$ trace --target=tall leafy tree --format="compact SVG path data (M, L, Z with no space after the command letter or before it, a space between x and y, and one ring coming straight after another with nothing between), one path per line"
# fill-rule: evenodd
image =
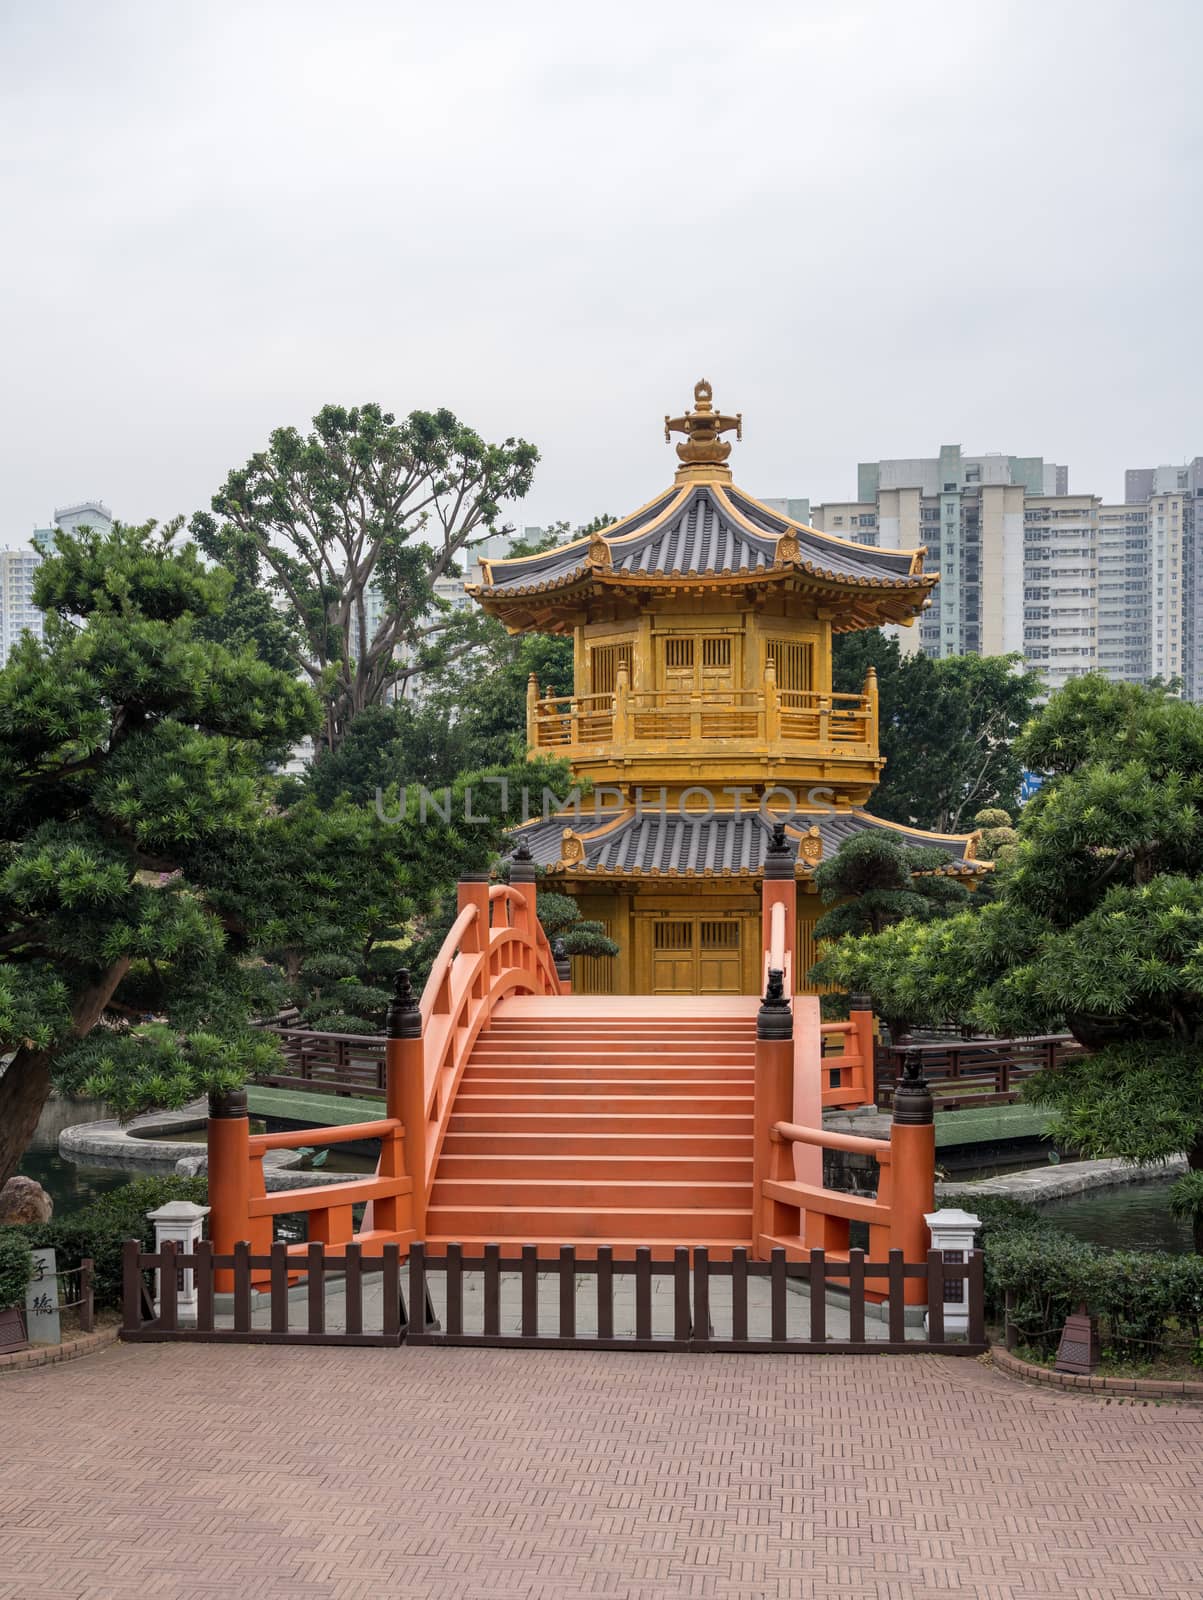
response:
M458 557L474 541L497 529L501 502L525 496L532 479L538 451L518 438L491 445L447 410L412 413L401 421L374 403L358 407L327 406L318 413L307 436L290 426L274 430L265 449L231 472L210 507L192 518L192 531L208 555L262 585L287 612L293 663L322 699L321 739L326 750L338 749L355 715L382 702L411 677L440 664L453 654L462 623L434 597L435 580L456 570Z
M369 707L353 719L338 750L324 755L306 775L305 786L323 806L342 793L364 803L392 783L448 784L465 771L504 766L525 752L527 687L532 673L544 695L570 695L574 689L572 638L534 633L512 634L496 619L476 610L464 619L457 635L455 656L439 670L416 681L412 698L387 706ZM602 515L574 533L567 521L554 524L537 542L512 544L510 555L533 554L609 525L615 519Z
M573 643L570 637L534 633L511 635L498 620L481 613L471 646L443 672L424 698L423 706L454 727L475 765L502 764L525 750L527 687L532 674L544 696L570 695L574 689ZM534 555L610 526L616 519L602 513L575 530L564 520L546 529L541 540L511 545L510 556Z
M927 926L907 921L878 935L842 941L831 956L839 980L921 1020L955 1018L1002 1035L1034 1033L1065 1025L1090 1053L1034 1080L1028 1094L1053 1108L1056 1137L1083 1153L1148 1164L1185 1150L1191 1170L1178 1189L1178 1202L1194 1216L1197 1246L1203 1250L1203 710L1154 688L1120 685L1092 675L1072 682L1054 696L1020 742L1017 754L1033 769L1047 774L1045 786L1022 814L1012 862L1000 875L998 895L978 913Z
M1021 669L1019 656L994 657L960 656L937 659L921 655L901 656L897 641L876 629L836 636L832 687L839 693L859 693L868 666L876 668L879 692L880 750L886 761L883 777L869 805L882 818L940 831L964 831L975 813L988 806L1011 810L1017 806L1023 766L1014 743L1035 708L1040 689L1039 675Z
M382 1029L391 973L402 962L415 930L439 906L446 886L467 872L489 868L501 848L506 827L521 814L521 787L530 785L537 809L541 784L562 790L569 785L564 763L522 763L501 771L463 774L433 794L387 784L381 803L357 804L342 794L322 805L308 794L283 812L267 812L258 826L227 845L213 844L202 862L210 900L236 948L281 969L287 1001L298 1009L303 1025L330 1031L377 1033Z
M61 534L35 579L34 601L46 614L44 641L24 636L0 673L0 1049L12 1055L0 1081L0 1183L16 1169L53 1082L98 1084L123 1109L182 1099L206 1085L237 1084L272 1050L245 1025L261 976L232 957L221 921L207 902L204 878L190 870L206 850L228 849L260 820L265 798L262 751L300 738L317 721L315 698L293 676L202 637L202 624L219 613L231 586L227 573L205 569L194 547L172 548L178 524Z

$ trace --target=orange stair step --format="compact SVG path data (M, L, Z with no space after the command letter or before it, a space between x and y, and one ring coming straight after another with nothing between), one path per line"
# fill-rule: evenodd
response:
M747 1114L691 1114L685 1111L646 1111L634 1116L589 1109L574 1112L488 1109L453 1111L449 1131L491 1133L498 1136L509 1133L638 1132L664 1135L695 1133L742 1133L750 1142L752 1134L752 1115L750 1107Z
M746 1111L751 1114L752 1099L745 1091L729 1094L680 1092L666 1093L657 1086L645 1094L633 1094L628 1086L622 1093L602 1091L606 1116L629 1115L640 1118L648 1114L671 1113L678 1110L695 1115ZM510 1088L498 1093L483 1092L465 1085L459 1090L451 1117L483 1112L526 1111L532 1098L539 1099L539 1095L521 1094ZM574 1086L574 1093L545 1093L541 1100L547 1109L563 1114L583 1113L591 1114L598 1109L598 1096L580 1092L580 1086Z
M447 1180L485 1178L495 1179L499 1186L528 1178L646 1179L706 1182L752 1183L752 1156L711 1153L692 1155L663 1154L663 1141L656 1141L660 1147L649 1161L649 1154L605 1154L592 1150L585 1161L580 1154L560 1155L534 1151L510 1153L508 1144L488 1153L450 1153L445 1144L438 1167L437 1184Z
M518 1238L498 1234L449 1236L429 1234L425 1242L427 1255L441 1256L450 1242L460 1244L466 1257L480 1257L486 1244L497 1244L502 1261L517 1263L525 1246L534 1246L538 1257L550 1270L565 1246L573 1248L579 1260L594 1260L600 1247L610 1246L614 1260L633 1261L639 1248L648 1248L654 1261L672 1261L676 1252L685 1242L678 1238L608 1239L577 1237ZM749 1216L747 1238L692 1238L687 1243L688 1248L706 1247L711 1260L728 1261L735 1248L751 1249L751 1220ZM554 1319L545 1324L544 1331L555 1331Z
M738 1064L682 1064L657 1058L653 1063L636 1065L608 1062L604 1066L605 1079L637 1084L647 1081L650 1070L665 1083L731 1082L750 1089L754 1081L754 1066ZM529 1077L549 1078L562 1082L591 1083L598 1075L598 1065L529 1059L522 1062L498 1062L473 1056L465 1070L462 1084L484 1078L495 1082L521 1081Z
M430 1206L427 1213L427 1232L443 1238L458 1239L465 1235L484 1239L502 1236L523 1241L553 1237L608 1240L625 1238L641 1244L646 1237L675 1238L680 1241L708 1239L751 1240L752 1208L702 1208L683 1210L644 1205L593 1210L564 1206L520 1206L516 1207Z
M525 1207L611 1210L616 1207L628 1209L650 1206L678 1209L683 1213L706 1208L751 1210L751 1183L708 1180L668 1180L663 1178L615 1179L590 1176L548 1177L526 1173L507 1177L465 1178L438 1176L428 1204L437 1211L445 1207L495 1208L498 1214Z
M695 1158L736 1155L751 1160L750 1124L748 1132L726 1131L725 1119L718 1119L719 1128L685 1133L675 1120L673 1129L652 1132L633 1130L627 1119L619 1119L619 1128L599 1132L596 1117L570 1119L574 1127L554 1129L539 1126L510 1129L501 1134L494 1130L459 1128L453 1120L444 1141L440 1158L456 1154L493 1154L570 1157L584 1164L599 1156L658 1157L677 1156Z
M666 1082L662 1080L628 1081L608 1079L568 1080L553 1077L500 1080L465 1075L456 1102L478 1108L481 1101L499 1102L509 1100L525 1103L533 1098L557 1106L564 1101L608 1101L613 1109L623 1109L634 1099L641 1104L650 1098L687 1102L696 1110L700 1101L715 1102L716 1109L750 1107L753 1102L752 1085L736 1081Z

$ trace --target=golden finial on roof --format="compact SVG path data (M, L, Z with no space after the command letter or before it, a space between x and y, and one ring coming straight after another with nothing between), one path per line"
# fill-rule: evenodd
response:
M695 410L675 418L665 417L665 439L670 440L673 431L685 434L686 440L675 447L683 465L682 472L700 468L698 475L716 474L729 477L729 468L724 466L731 451L731 444L720 439L722 433L735 430L737 440L742 438L742 413L731 416L716 412L712 404L713 390L708 380L702 379L694 387Z

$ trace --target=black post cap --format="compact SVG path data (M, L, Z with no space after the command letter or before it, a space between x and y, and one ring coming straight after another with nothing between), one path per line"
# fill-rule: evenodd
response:
M903 1072L894 1089L892 1111L894 1124L911 1126L932 1125L934 1118L934 1105L930 1089L924 1077L922 1055L917 1049L906 1050L903 1060Z
M511 859L510 876L510 884L533 884L536 880L536 869L528 841L524 838L519 841Z
M394 990L386 1014L386 1033L389 1038L420 1038L422 1034L422 1021L419 1003L413 992L409 969L399 968L394 976Z
M870 995L863 993L849 994L849 1002L850 1012L867 1011L872 1012L872 1000Z
M786 835L785 823L778 822L773 824L770 839L765 851L764 866L764 877L768 880L792 880L794 873L797 851L791 845Z
M228 1090L215 1089L209 1092L208 1101L208 1115L210 1119L227 1119L246 1118L248 1114L247 1094L245 1088Z
M757 1015L757 1038L764 1040L787 1040L793 1038L793 1014L789 999L784 992L784 973L773 968L769 973L766 991Z

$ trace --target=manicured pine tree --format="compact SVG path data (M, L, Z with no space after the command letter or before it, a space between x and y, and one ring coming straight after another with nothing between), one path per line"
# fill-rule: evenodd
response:
M831 953L832 978L923 1021L954 1017L1002 1037L1068 1029L1090 1052L1032 1080L1026 1093L1053 1110L1053 1137L1083 1154L1149 1165L1185 1151L1190 1170L1174 1191L1177 1205L1194 1220L1196 1247L1203 1250L1203 708L1176 698L1162 688L1115 684L1093 675L1072 681L1052 699L1026 732L1017 752L1026 767L1046 775L1045 785L1022 812L1013 862L1000 873L996 898L979 912L928 925L909 920L874 936L843 941Z

